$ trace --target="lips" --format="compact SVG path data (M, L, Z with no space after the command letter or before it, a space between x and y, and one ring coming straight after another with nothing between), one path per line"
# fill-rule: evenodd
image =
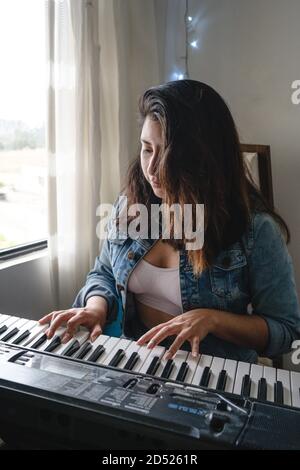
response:
M152 180L151 181L151 185L156 186L160 186L158 181Z

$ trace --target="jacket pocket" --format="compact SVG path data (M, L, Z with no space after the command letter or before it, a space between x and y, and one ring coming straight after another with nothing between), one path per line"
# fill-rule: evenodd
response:
M213 293L221 297L231 298L235 298L243 294L247 295L248 288L247 283L247 260L243 251L237 249L235 250L227 250L222 252L217 258L210 270L210 274L211 288Z
M109 248L111 265L113 268L116 264L117 260L118 260L121 253L124 249L125 244L128 239L128 236L121 233L117 233L116 230L112 229L108 232L108 236L107 236L109 244Z

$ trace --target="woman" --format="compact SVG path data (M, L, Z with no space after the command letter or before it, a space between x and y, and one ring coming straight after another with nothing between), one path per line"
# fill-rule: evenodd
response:
M51 322L48 332L49 339L63 322L68 322L64 341L68 341L80 324L90 327L92 340L102 333L105 323L116 319L118 299L122 298L124 335L152 348L161 343L167 347L166 359L173 357L178 349L191 349L193 354L203 353L255 363L258 354L271 357L290 351L293 340L300 337L300 314L291 259L286 247L290 239L289 229L283 219L272 210L246 174L237 131L229 109L221 97L208 85L192 80L181 80L150 88L140 97L139 106L141 122L141 152L129 168L127 183L122 192L129 205L142 202L149 210L152 203L204 204L204 243L202 249L186 250L185 235L181 240L174 237L175 217L171 225L171 240L154 240L150 237L116 237L109 232L93 270L88 275L86 283L77 296L72 309L51 313L40 319L41 323Z

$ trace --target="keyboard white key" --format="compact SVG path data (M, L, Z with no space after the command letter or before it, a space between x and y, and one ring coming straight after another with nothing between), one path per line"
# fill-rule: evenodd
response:
M283 401L285 405L291 406L291 387L290 374L289 370L277 369L277 381L281 381L282 382L283 390Z
M132 340L130 340L123 338L122 339L118 338L119 340L118 342L108 355L104 358L100 359L101 364L105 365L109 365L110 363L118 352L119 350L123 350L124 351L129 347L132 342Z
M233 391L237 366L237 361L232 360L230 359L226 359L224 365L224 371L225 369L227 375L226 378L225 392L232 393Z
M5 320L9 318L9 315L3 314L1 314L0 317L0 328L2 323L3 324L5 321Z
M16 326L15 325L20 319L19 317L11 316L9 318L4 321L2 325L0 325L0 330L1 332L1 328L7 327L0 335L0 342L2 338L8 333L12 326Z
M176 378L180 370L182 364L187 361L187 358L189 354L188 351L180 350L178 350L173 358L173 365L172 370L168 378L171 380L176 380Z
M125 349L125 354L123 358L119 363L118 368L120 369L124 369L125 366L134 353L138 353L138 352L141 347L134 341L132 341L130 345Z
M203 353L200 357L197 368L195 372L194 376L192 380L192 384L195 385L199 385L202 377L203 372L205 368L206 367L210 367L213 359L213 357L209 355L204 355Z
M62 326L64 327L59 327L54 334L52 338L47 340L46 343L42 344L41 346L37 348L38 350L45 351L55 339L57 337L63 338L62 337L66 330L66 326ZM55 353L55 350L58 348L56 348L51 352ZM56 346L59 347L59 346L60 345Z
M74 343L74 341L78 341L79 345L81 346L88 338L90 334L88 330L84 328L81 329L79 329L67 343L63 343L55 350L55 354L60 355L64 355L67 350L69 349L70 345Z
M152 361L156 356L160 359L161 359L165 352L165 348L162 346L157 346L153 349L148 351L150 352L141 368L140 368L139 372L145 374L146 374L148 369L150 366Z
M193 357L191 353L189 353L187 358L186 361L189 367L185 378L184 383L189 384L191 384L196 370L200 359L200 355L198 355L195 357Z
M96 362L99 364L103 364L109 356L110 354L114 352L116 347L120 340L120 338L112 337L111 337L105 342L104 346L105 350L103 353ZM88 358L87 356L87 360L89 360L90 354Z
M244 376L250 373L250 364L248 363L243 362L239 362L237 368L235 381L234 386L233 393L240 395L241 395L242 385Z
M210 369L211 372L209 381L208 386L208 388L215 389L217 389L217 386L219 375L223 368L225 360L224 358L214 357L211 364Z
M27 338L21 343L19 344L25 347L30 347L38 338L40 336L48 329L49 325L49 324L44 325L40 325L37 321L37 323L34 327L30 332L30 336Z
M291 374L291 386L292 402L292 406L299 408L300 408L300 373L292 371Z
M10 338L7 342L9 343L13 343L25 333L28 334L27 339L30 334L30 332L34 327L36 323L36 321L30 320L28 320L24 325L19 328L19 325L17 326L19 330L19 332ZM20 344L19 341L18 344Z
M268 366L264 366L264 368L263 375L266 380L267 386L267 401L274 402L274 385L276 381L276 369Z
M91 357L99 347L104 346L107 341L108 341L110 337L102 334L103 335L98 336L95 341L92 342L88 340L82 345L80 349L74 356L77 359L79 355L81 356L81 360L86 361L90 360Z
M259 381L263 376L263 366L255 364L251 364L250 372L251 386L250 393L250 397L255 398L259 397L258 396L258 387Z
M6 320L2 326L4 326L4 324L7 328L0 336L0 342L4 338L11 332L16 328L20 328L29 320L16 317L10 317L7 321Z
M139 347L138 353L139 357L137 362L133 368L132 370L136 372L140 372L147 359L151 352L151 350L146 347L148 346L144 345Z

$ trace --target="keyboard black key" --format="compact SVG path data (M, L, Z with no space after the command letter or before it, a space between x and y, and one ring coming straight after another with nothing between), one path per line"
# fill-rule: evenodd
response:
M124 370L132 370L136 364L139 358L139 356L138 352L134 351L126 363L124 367Z
M173 369L174 365L174 361L172 359L168 359L164 368L161 374L161 378L163 378L168 379Z
M55 336L53 339L45 349L45 352L50 352L54 351L57 347L61 345L61 340L60 336Z
M0 335L4 333L5 333L8 328L8 326L4 325L1 327L0 328Z
M209 365L208 367L207 365L204 369L199 385L202 386L207 387L208 385L211 373Z
M250 396L251 382L250 376L247 374L243 377L241 391L241 395L244 397L248 397Z
M188 363L184 361L181 365L179 371L175 380L178 381L184 382L185 379L189 368Z
M29 337L30 333L30 332L31 331L27 330L25 331L12 342L12 344L17 344L15 345L19 344L28 337Z
M278 404L284 404L284 394L283 385L281 381L277 381L274 385L274 402Z
M44 334L34 342L30 347L34 349L37 348L46 342L48 338L46 334Z
M87 361L94 362L96 362L100 356L104 353L105 349L103 345L99 345L92 353L87 359Z
M159 356L154 356L153 360L152 360L150 365L147 371L146 370L146 374L153 375L155 374L159 366L160 362Z
M80 349L76 355L75 354L74 358L82 359L89 353L92 348L92 344L90 342L86 342Z
M265 378L261 378L259 381L258 386L258 396L257 398L262 401L266 401L267 397L267 385L266 380Z
M62 353L63 356L71 357L74 354L80 349L80 343L75 339Z
M226 386L227 376L227 372L223 369L220 373L218 379L216 389L219 391L224 391Z
M108 365L112 367L117 367L120 362L124 356L125 355L125 351L123 349L119 349L112 359L111 360Z
M19 333L19 329L16 327L14 328L7 333L2 339L1 337L1 341L5 342L12 338L14 336L18 333Z

